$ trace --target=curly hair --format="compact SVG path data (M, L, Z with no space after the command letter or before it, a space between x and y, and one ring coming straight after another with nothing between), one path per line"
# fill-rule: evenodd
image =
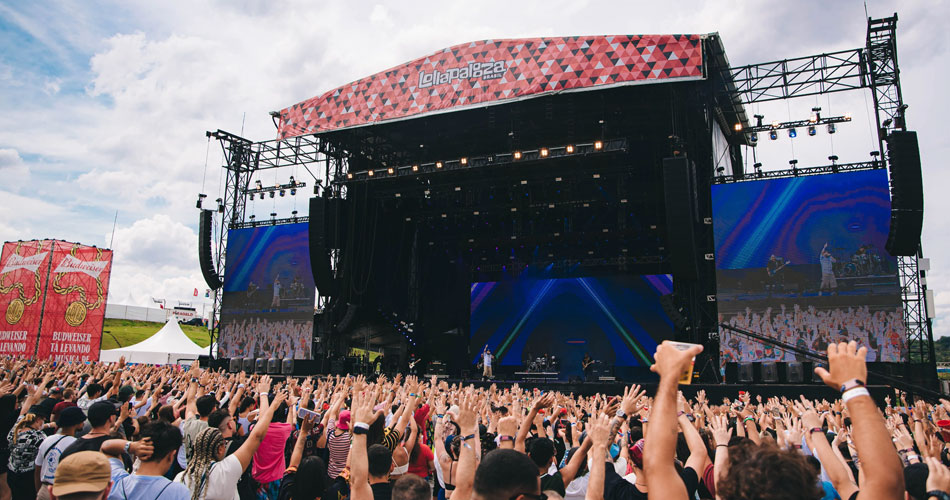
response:
M192 456L184 473L188 486L192 493L191 500L199 500L205 496L208 484L207 476L214 462L219 448L225 441L219 429L215 427L209 427L198 434L193 445Z
M787 451L771 445L740 447L734 456L733 447L729 448L730 457L728 471L716 484L717 495L724 500L765 500L820 499L823 495L823 489L818 485L816 475L804 456L795 451Z

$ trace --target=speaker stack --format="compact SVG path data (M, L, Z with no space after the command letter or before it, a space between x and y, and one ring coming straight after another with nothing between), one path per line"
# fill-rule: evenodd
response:
M695 222L695 212L696 202L693 186L692 166L686 157L664 158L663 166L664 202L666 215L667 245L670 254L674 280L694 281L698 279L697 256L702 254L696 247Z
M206 283L210 289L215 290L221 287L222 283L218 275L213 262L211 247L213 211L203 209L200 214L199 227L199 263L201 271Z
M885 248L892 256L916 256L918 251L923 219L923 192L920 155L916 131L894 131L887 138L888 159L890 170L891 198L891 212L890 227Z

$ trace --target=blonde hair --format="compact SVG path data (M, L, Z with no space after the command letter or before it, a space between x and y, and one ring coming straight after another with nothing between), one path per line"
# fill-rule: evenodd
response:
M34 423L40 418L38 415L32 413L28 413L18 422L17 422L13 429L13 435L15 439L24 428L31 426Z

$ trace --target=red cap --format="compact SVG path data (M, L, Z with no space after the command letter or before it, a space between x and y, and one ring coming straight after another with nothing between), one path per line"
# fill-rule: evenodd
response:
M950 420L938 420L937 423L938 427L944 428L949 427L950 427Z

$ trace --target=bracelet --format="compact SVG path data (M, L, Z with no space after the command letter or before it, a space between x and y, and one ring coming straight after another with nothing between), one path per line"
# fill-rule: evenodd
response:
M747 422L748 421L752 421L754 422L755 418L751 416L748 416L743 419L743 423Z
M369 424L361 422L357 422L353 424L353 428L358 428L362 429L369 430L370 427Z
M262 392L258 395L261 396L267 396L270 394L267 392Z
M717 449L719 447L727 447L728 449L728 444L718 444L716 445Z
M515 441L515 437L508 435L500 435L498 438L500 443L501 442L510 441Z
M823 432L823 429L820 427L816 427L809 429L808 434L809 435L816 432Z
M843 393L853 389L866 386L865 382L858 379L853 379L843 383L839 391Z
M475 434L470 434L470 435L462 437L461 440L463 442L475 438Z
M128 440L124 446L124 451L125 453L129 453L132 442Z
M792 444L792 447L795 449L801 449L802 447L802 445L800 444Z
M857 387L847 391L842 394L842 400L845 404L850 400L856 397L862 396L866 396L870 397L869 391L863 387Z
M409 393L408 397L409 396L410 397L414 397L418 396L414 393Z
M648 419L641 419L640 422L643 423L648 423Z

